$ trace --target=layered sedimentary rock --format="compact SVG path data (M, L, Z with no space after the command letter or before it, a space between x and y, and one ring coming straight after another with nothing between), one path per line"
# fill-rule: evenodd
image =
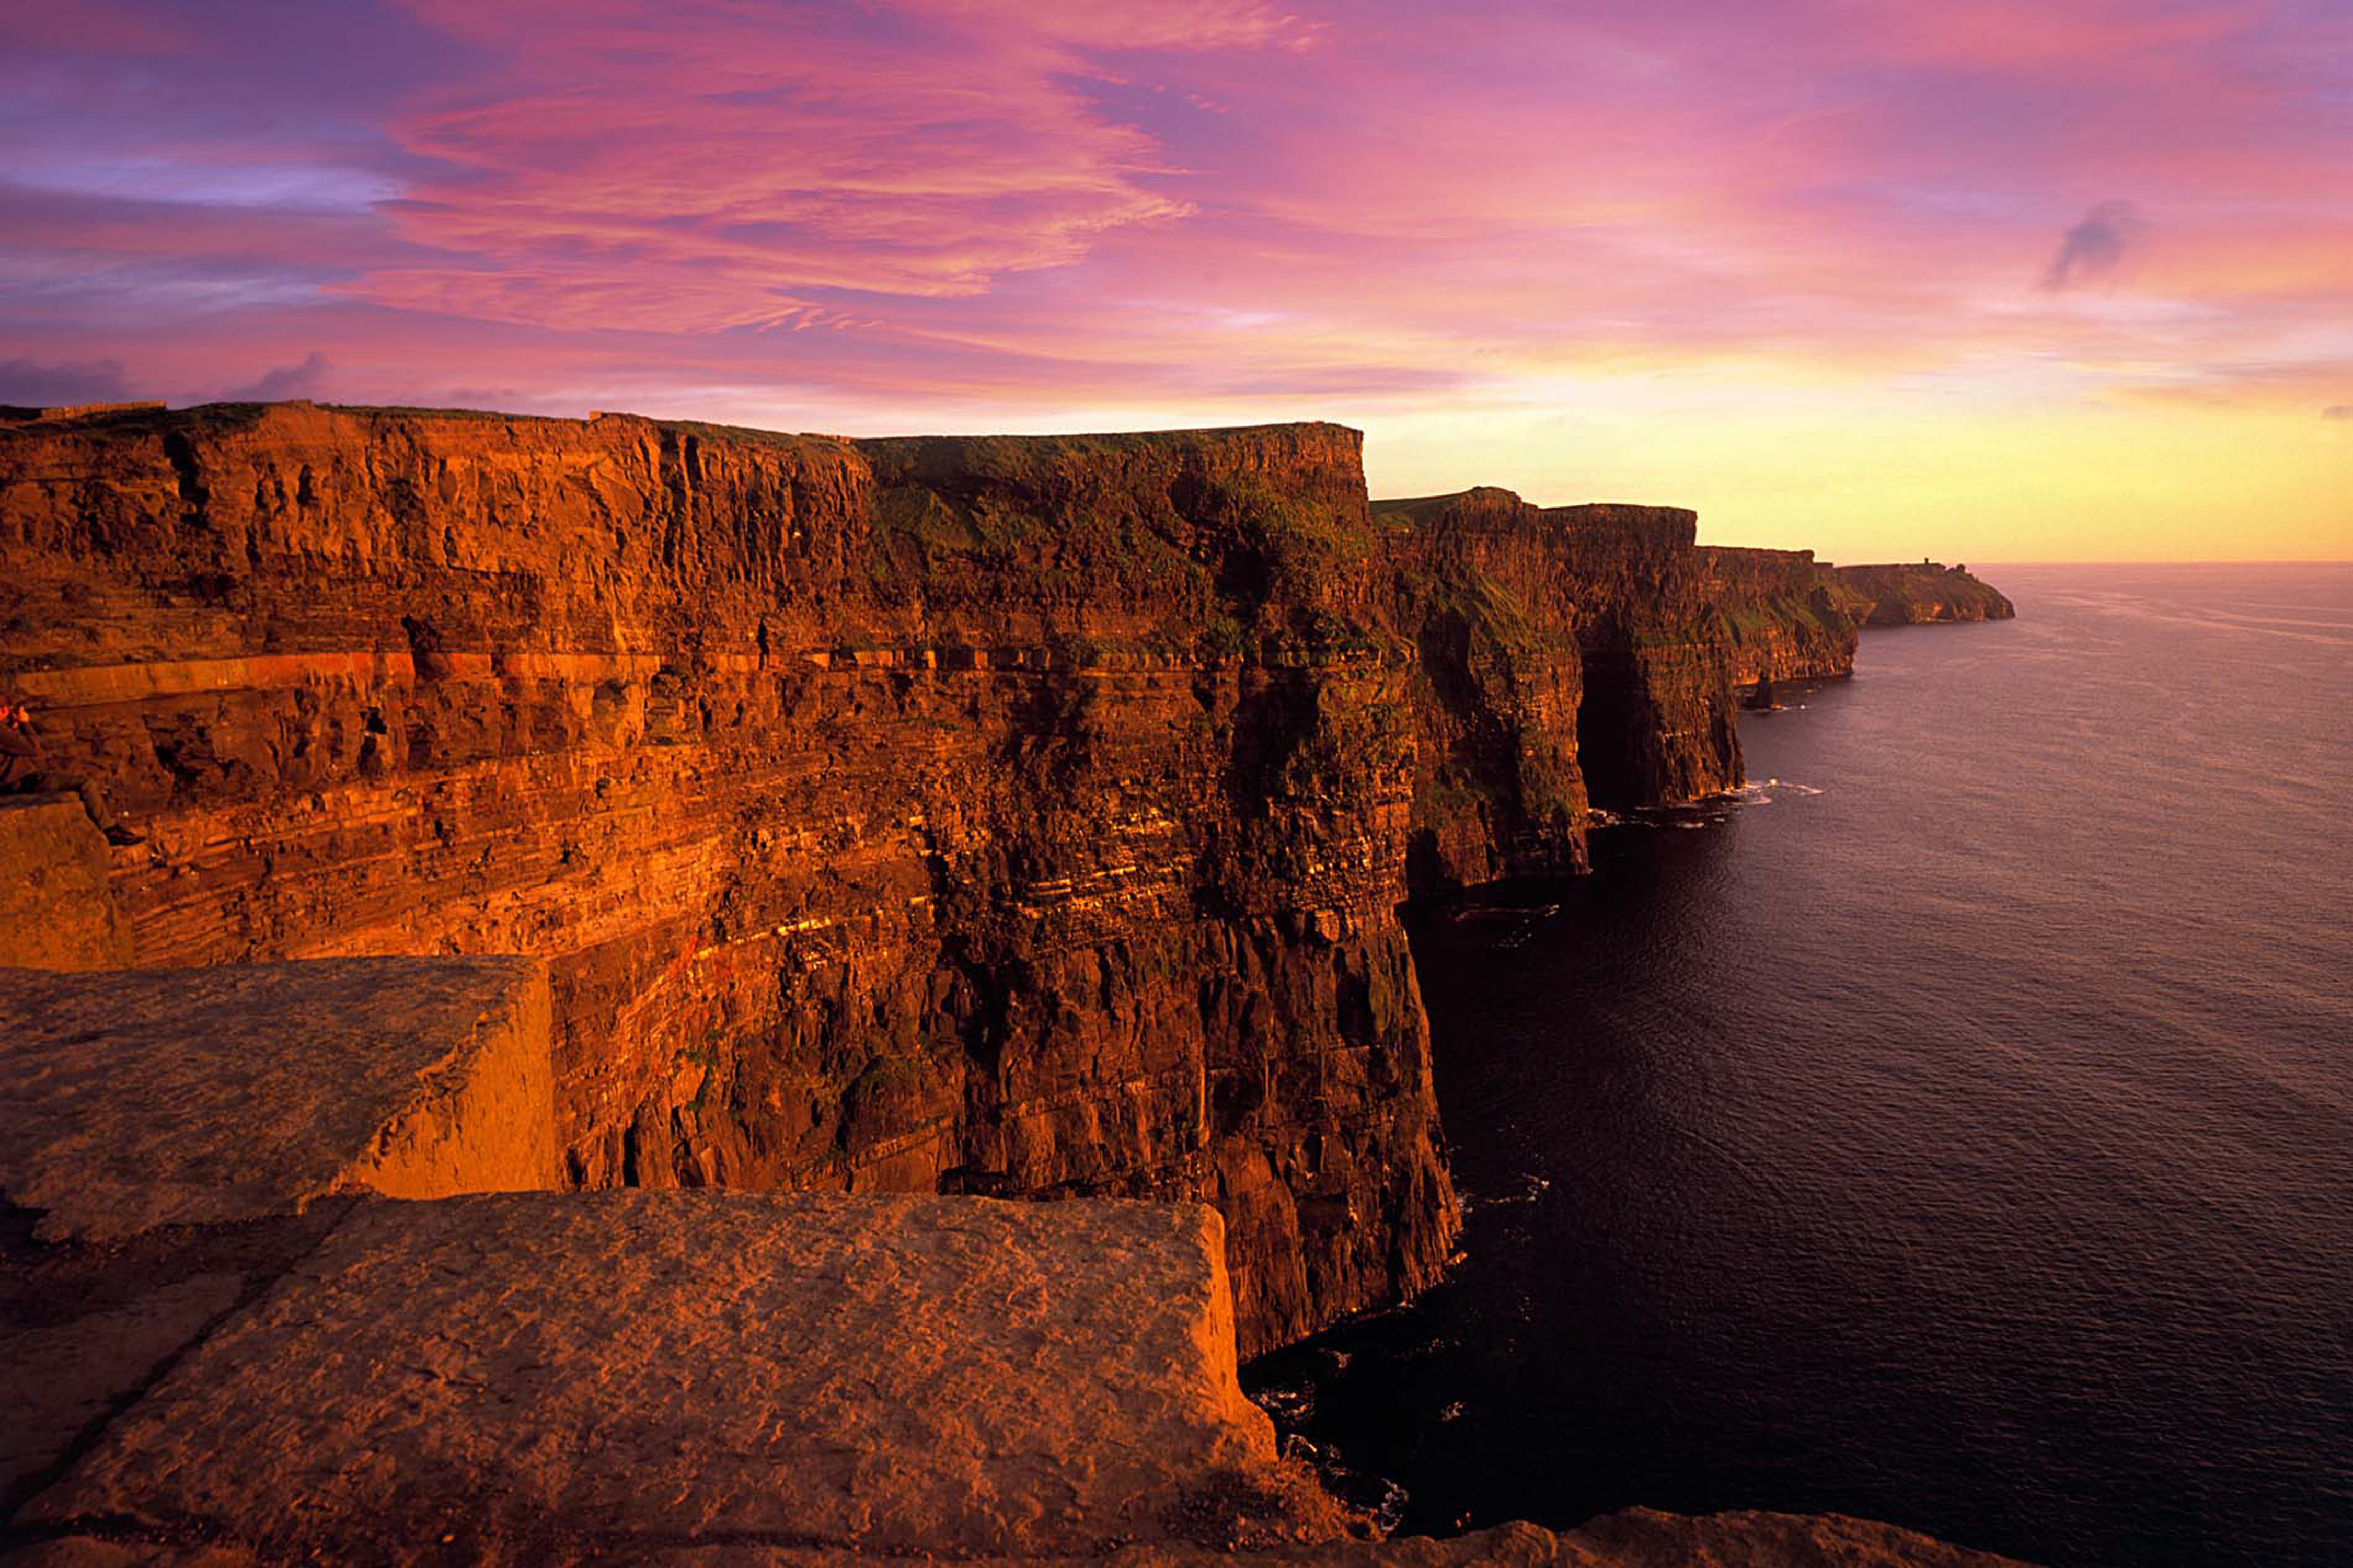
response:
M1507 490L1484 487L1457 495L1375 503L1396 625L1417 647L1413 699L1420 740L1413 805L1415 887L1443 888L1583 869L1589 806L1628 809L1683 801L1737 785L1743 775L1725 660L1693 542L1696 515L1682 509L1604 505L1539 509Z
M147 965L375 953L520 952L547 959L554 994L556 1135L569 1182L1205 1197L1224 1210L1246 1347L1266 1346L1427 1283L1448 1254L1455 1208L1436 1146L1425 1021L1399 924L1415 750L1406 696L1413 653L1386 628L1354 433L1330 426L1077 440L849 443L612 418L578 422L280 406L121 414L0 431L0 691L32 707L47 775L94 782L142 841L113 850L113 889Z
M1871 604L1843 585L1833 573L1815 562L1812 552L1701 546L1697 551L1705 593L1726 651L1729 677L1736 687L1799 679L1831 679L1852 674L1861 624Z
M1837 584L1869 604L1863 616L1867 625L1881 626L1947 622L2013 619L2016 609L2006 597L1961 566L1925 562L1915 564L1847 565L1831 568Z

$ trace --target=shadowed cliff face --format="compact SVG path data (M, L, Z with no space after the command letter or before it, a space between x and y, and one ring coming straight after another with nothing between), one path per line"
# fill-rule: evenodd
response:
M1398 627L1417 645L1414 703L1422 741L1414 803L1413 880L1421 889L1583 869L1588 805L1627 809L1683 801L1737 785L1743 778L1722 638L1706 597L1693 542L1696 515L1682 509L1605 505L1540 510L1506 490L1484 487L1454 496L1376 504Z
M1376 510L1397 625L1417 654L1409 691L1419 736L1409 873L1416 889L1461 888L1518 875L1571 874L1585 869L1588 800L1577 747L1577 718L1583 698L1583 670L1573 626L1551 612L1548 569L1535 510L1504 489L1480 489L1430 502L1379 502Z
M1745 781L1723 643L1709 615L1694 543L1697 514L1683 509L1602 505L1546 510L1544 519L1561 527L1568 587L1586 666L1588 700L1579 715L1579 746L1595 805L1614 809L1682 801L1735 787Z

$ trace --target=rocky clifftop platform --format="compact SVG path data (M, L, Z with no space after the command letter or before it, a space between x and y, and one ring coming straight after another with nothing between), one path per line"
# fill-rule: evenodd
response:
M267 966L244 975L245 1090L271 1087L237 1122L200 1113L184 1149L158 1147L159 1110L222 1070L223 969L110 975L132 1005L103 1023L87 1011L90 977L0 971L0 1029L13 1044L2 1181L14 1199L57 1202L40 1219L17 1207L0 1243L0 1350L13 1415L0 1456L15 1564L97 1564L859 1563L943 1558L980 1563L1704 1563L1984 1565L1994 1562L1863 1521L1748 1514L1701 1521L1636 1512L1560 1536L1523 1525L1447 1542L1382 1542L1277 1458L1269 1420L1240 1393L1221 1221L1206 1205L1103 1202L1050 1205L919 1195L515 1191L394 1202L385 1190L522 1187L554 1177L545 1159L442 1163L432 1181L349 1150L402 1148L417 1106L385 1087L415 1079L449 1106L477 1148L549 1151L546 1013L532 966L459 960L383 960L364 994L353 960ZM60 1152L39 1132L69 1119L98 1180L69 1193L47 1185ZM102 1044L121 1082L94 1098L78 1073L38 1068ZM540 1095L469 1097L536 1053ZM276 1117L283 1136L228 1137L255 1113Z
M543 967L530 959L374 959L71 974L0 968L0 1188L10 1204L38 1213L38 1239L107 1242L162 1226L233 1221L300 1209L322 1195L356 1187L401 1197L554 1187L558 1180L550 1071L548 990Z

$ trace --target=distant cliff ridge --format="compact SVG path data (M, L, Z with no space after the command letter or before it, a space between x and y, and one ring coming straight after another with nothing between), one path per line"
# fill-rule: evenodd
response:
M1410 688L1418 736L1409 878L1417 890L1584 869L1589 807L1635 808L1695 798L1738 785L1743 774L1722 645L1708 615L1693 542L1696 515L1683 509L1609 505L1542 510L1501 489L1482 488L1451 496L1374 503L1381 557L1390 573L1391 620L1417 651Z
M1704 546L1699 552L1710 609L1727 651L1730 678L1736 685L1752 686L1759 681L1834 678L1851 674L1861 626L1872 605L1808 552Z
M1501 489L1369 506L1354 432L1330 424L1102 437L847 441L608 416L583 421L296 405L108 409L0 424L0 699L33 709L38 773L54 792L87 785L121 819L111 846L84 832L59 889L105 883L116 909L85 964L206 965L360 955L522 954L546 963L555 1149L565 1184L1198 1198L1220 1209L1244 1354L1423 1289L1445 1266L1458 1225L1431 1089L1428 1024L1397 907L1409 893L1582 869L1590 807L1639 808L1703 796L1742 781L1732 683L1850 662L1860 599L1801 552L1697 550L1691 511L1624 506L1538 509Z
M2015 616L2015 608L2006 597L1960 566L1925 562L1917 564L1859 565L1834 567L1837 583L1872 603L1866 624L1878 626L2009 619Z
M1958 566L1925 563L1915 565L1833 566L1818 563L1810 551L1783 551L1703 546L1697 552L1705 596L1736 686L1852 675L1859 632L1864 627L2012 618L2015 608L2001 595Z

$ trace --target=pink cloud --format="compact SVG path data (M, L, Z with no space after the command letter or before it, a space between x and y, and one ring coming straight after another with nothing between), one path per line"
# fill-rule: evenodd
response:
M2201 52L2240 33L2272 11L2268 5L2206 0L2080 0L2060 5L2042 0L1978 0L1968 6L1886 6L1841 17L1861 46L1875 58L2008 73L2049 72L2076 80L2084 74L2136 74L2154 59Z
M1155 49L1208 50L1275 45L1295 49L1310 47L1331 26L1256 0L1136 0L1108 5L1098 0L889 0L890 7L917 18L1022 30L1068 47L1093 50Z
M368 272L353 291L379 303L565 327L643 327L691 332L805 319L815 289L934 297L979 294L1001 276L1077 262L1110 230L1171 224L1192 209L1150 184L1162 158L1147 134L1096 114L1078 81L1092 72L1082 51L1250 48L1310 40L1312 28L1247 0L1184 0L1123 7L959 0L892 5L889 16L820 9L786 11L715 0L651 11L612 4L482 6L418 0L419 15L507 58L495 80L451 89L392 127L405 147L435 168L387 209L399 234L448 260Z
M84 159L85 124L8 149L26 185L1 190L0 353L65 364L113 356L176 387L238 385L322 353L339 395L427 396L514 383L522 398L756 402L764 387L814 399L1050 410L1145 395L1211 411L1335 400L1345 410L1569 375L1780 367L1792 374L1890 378L2061 363L2093 384L2169 384L2325 361L2353 301L2342 237L2353 216L2353 166L2342 154L2353 20L2245 1L1998 0L1997 9L1710 4L1651 14L1597 5L1466 4L1443 25L1402 0L1291 9L1248 0L882 0L855 7L600 0L410 0L383 82L347 107L322 90L268 114L232 111L312 72L245 39L162 94L147 67L121 78L105 167ZM2112 201L2143 215L2130 243L2081 289L2038 290L2068 229ZM85 61L49 91L69 105L92 78ZM135 193L71 190L131 167ZM250 55L251 87L214 83Z

